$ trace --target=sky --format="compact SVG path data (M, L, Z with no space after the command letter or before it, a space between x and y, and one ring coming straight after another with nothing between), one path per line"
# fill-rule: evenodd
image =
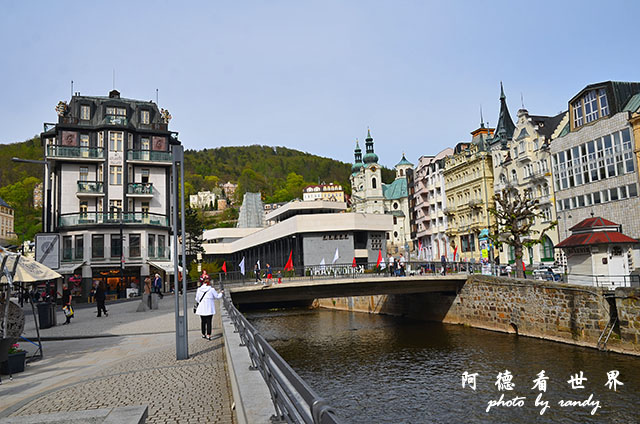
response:
M632 1L418 1L331 1L113 1L106 2L44 1L4 2L0 19L0 143L20 142L42 132L44 122L56 122L55 105L61 100L70 101L71 89L84 95L105 96L114 87L126 98L156 101L173 115L169 128L176 132L187 150L247 145L283 146L352 163L356 138L363 144L369 127L382 165L394 166L404 153L414 165L421 155L431 155L470 138L470 132L479 126L481 108L485 122L495 126L499 110L500 81L504 87L513 120L523 103L532 115L554 115L567 109L568 100L588 84L607 80L638 81L639 56L635 53L640 2Z

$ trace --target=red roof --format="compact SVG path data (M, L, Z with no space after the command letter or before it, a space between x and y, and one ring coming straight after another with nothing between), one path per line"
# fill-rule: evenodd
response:
M607 227L613 226L618 228L618 224L603 218L599 217L591 217L593 218L588 218L582 221L568 230L573 231L579 230L585 230L590 228Z
M555 246L560 248L601 244L620 243L638 243L638 240L629 237L619 232L613 231L598 231L589 233L574 234L561 242ZM586 221L586 220L572 228L572 230ZM610 221L604 220L603 221L616 225ZM593 219L602 219L600 218L590 218Z

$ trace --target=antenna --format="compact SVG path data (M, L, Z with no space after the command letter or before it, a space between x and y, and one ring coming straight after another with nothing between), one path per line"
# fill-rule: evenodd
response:
M73 97L73 84L74 84L73 80L71 80L71 97Z
M522 109L525 109L523 97L523 93L521 91L521 101Z
M484 125L483 114L482 110L482 106L480 103L480 111L481 123L481 127L485 126Z
M156 87L156 106L158 103L158 90Z

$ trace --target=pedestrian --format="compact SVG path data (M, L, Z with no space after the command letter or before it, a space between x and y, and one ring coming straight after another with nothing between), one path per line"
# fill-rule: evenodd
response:
M159 274L157 272L154 277L153 284L153 286L154 292L158 294L161 300L163 298L162 289L162 280Z
M267 263L266 268L266 274L267 280L269 284L271 283L271 279L273 278L272 270L269 263Z
M203 284L205 280L210 280L210 279L209 275L208 275L206 270L203 269L200 277L199 278L199 282L201 286Z
M393 256L390 254L388 254L389 272L390 276L393 276L395 271L395 262Z
M101 317L101 313L104 312L104 315L108 317L108 314L105 305L106 295L104 287L102 282L95 282L96 288L95 296L97 307L97 317Z
M62 300L63 306L63 310L66 320L63 325L69 324L74 314L71 304L72 297L71 290L66 282L63 286Z
M202 338L209 340L211 340L212 326L212 318L215 313L215 305L214 300L222 297L224 291L217 292L214 288L210 286L210 280L207 279L197 290L195 298L197 306L195 313L201 317L201 326Z
M441 261L442 269L441 274L444 276L446 276L447 260L446 256L445 255L441 255Z
M509 264L508 263L505 269L506 272L508 277L511 277L512 269L511 265Z
M524 279L528 278L526 276L526 269L524 261L522 261L522 267L523 277Z
M255 279L256 277L255 283L253 284L258 284L258 282L262 282L262 280L260 276L260 268L259 263L256 263L254 267Z
M281 284L282 282L282 277L281 272L279 269L277 273L278 279L278 284Z
M152 300L151 296L152 288L152 284L151 279L149 275L148 274L144 280L144 294L147 295L147 300L149 309L152 309Z

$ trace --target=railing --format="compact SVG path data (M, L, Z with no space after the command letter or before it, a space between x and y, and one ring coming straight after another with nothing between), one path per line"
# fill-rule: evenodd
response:
M223 299L225 308L239 335L243 345L247 347L252 365L250 369L259 371L268 387L275 410L275 418L288 423L327 424L335 424L339 423L334 411L323 398L319 397L313 390L286 362L264 338L234 306L229 295L225 295Z
M127 153L127 160L159 162L172 162L172 153L163 151L143 150L129 150Z
M83 225L108 224L138 224L160 226L168 226L169 220L167 216L153 213L133 212L126 213L110 212L82 212L78 213L66 214L59 216L58 227L69 227Z
M130 194L153 195L153 184L151 183L129 183L127 189L127 193Z
M77 181L77 193L90 194L104 194L103 186L103 182L93 181Z
M267 279L266 270L261 268L259 278L256 277L254 269L246 269L244 275L239 271L235 270L220 274L219 279L223 284L240 285L248 285L262 283L276 284L280 282L285 283L291 282L333 279L354 279L372 277L386 277L414 275L442 275L442 261L405 261L401 268L396 260L393 268L387 263L384 267L376 266L375 262L354 265L350 264L320 265L297 267L287 272L280 268L272 267L272 279ZM446 274L481 274L483 270L483 264L475 262L446 262ZM228 270L232 267L227 264Z
M47 145L47 157L66 158L104 159L104 148L100 147L84 147L74 146L52 145Z
M568 284L575 284L586 285L610 289L614 289L618 287L633 287L640 288L640 275L595 275L573 274L568 274Z

